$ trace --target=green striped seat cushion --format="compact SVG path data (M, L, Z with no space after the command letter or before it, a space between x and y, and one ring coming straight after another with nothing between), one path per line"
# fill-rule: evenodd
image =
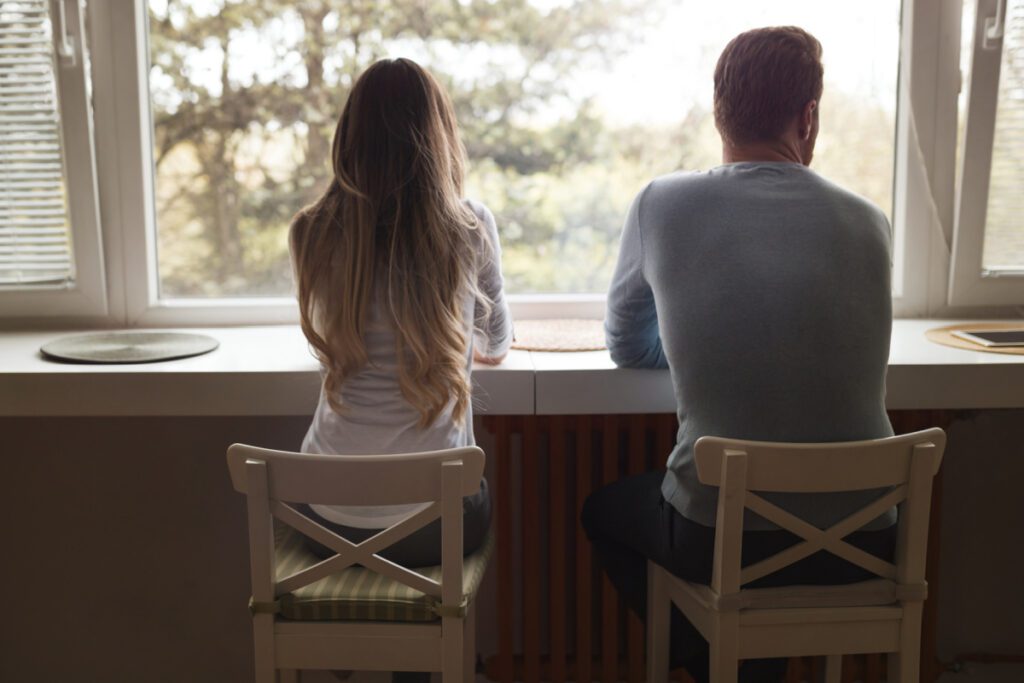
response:
M306 620L434 621L438 619L439 600L392 579L358 566L353 566L282 596L280 602L280 615L287 619ZM319 558L307 548L301 534L284 524L275 524L276 568L278 580L319 562ZM493 536L489 535L482 547L464 559L463 576L463 596L468 601L473 601L493 550ZM436 581L441 580L441 566L415 569L419 573Z

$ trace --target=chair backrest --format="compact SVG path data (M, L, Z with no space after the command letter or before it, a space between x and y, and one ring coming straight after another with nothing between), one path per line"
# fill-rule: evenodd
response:
M462 598L462 498L478 491L484 467L484 452L475 446L430 452L388 455L319 455L270 450L236 443L227 450L227 461L234 489L247 495L253 601L259 610L271 605L278 597L357 564L440 599L443 607L458 608ZM420 509L403 520L356 545L297 511L292 503L358 506L424 504ZM442 526L441 582L382 558L378 553L440 517ZM275 518L338 554L286 577L276 577L273 522Z
M923 587L932 480L940 466L947 436L941 429L935 428L883 439L832 443L777 443L748 441L716 437L701 437L694 446L700 482L719 487L712 588L719 595L737 594L742 586L796 562L822 549L880 576L908 587ZM888 493L824 531L771 503L756 492L821 493L890 488ZM745 508L806 540L768 558L742 569L740 562ZM901 502L895 564L888 563L841 540Z

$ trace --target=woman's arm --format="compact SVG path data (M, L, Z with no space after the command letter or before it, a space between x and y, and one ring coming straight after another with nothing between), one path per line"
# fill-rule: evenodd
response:
M476 303L474 311L474 360L485 364L496 365L506 357L513 338L512 320L503 289L503 278L501 270L501 249L494 216L484 205L476 202L470 202L470 206L480 219L481 241L482 255L477 284L479 289L491 302L490 311L480 302Z

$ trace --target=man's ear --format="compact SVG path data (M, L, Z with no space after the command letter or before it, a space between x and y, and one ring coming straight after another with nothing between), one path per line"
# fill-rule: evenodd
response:
M811 137L814 127L815 118L817 115L817 100L810 100L804 106L800 116L799 127L798 131L800 140L807 141Z

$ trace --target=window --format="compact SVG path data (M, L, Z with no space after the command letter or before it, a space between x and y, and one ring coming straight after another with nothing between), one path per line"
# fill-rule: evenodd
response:
M809 0L768 3L752 0L731 4L612 1L496 3L443 3L425 15L398 2L354 3L331 2L291 3L276 9L221 0L152 0L149 4L149 43L160 297L288 296L291 283L285 236L290 216L319 195L330 175L330 142L344 96L359 72L381 55L408 55L425 64L443 79L454 97L470 158L468 190L494 210L502 234L508 290L513 293L604 293L615 261L618 236L630 201L651 177L673 171L717 166L720 152L711 113L711 76L719 50L737 32L760 25L800 23L825 43L826 87L822 107L822 132L815 168L891 211L900 5L892 0L847 4L840 8Z
M740 31L758 25L796 23L822 39L827 72L815 169L877 203L890 215L894 230L894 312L901 315L941 315L947 308L954 215L961 0L877 0L840 4L801 0L677 3L670 0L462 0L424 5L403 0L252 3L233 0L128 0L91 5L100 161L113 310L129 325L271 323L296 321L285 238L291 215L320 192L329 176L329 145L339 110L356 74L380 56L402 54L416 59L438 74L453 95L470 158L467 193L486 202L499 218L507 282L516 315L600 315L627 204L650 178L676 169L706 169L719 161L719 142L711 118L712 68L725 42ZM1005 284L1015 263L986 262ZM957 244L966 244L968 220L958 221ZM1005 87L1001 109L1008 112L1014 86ZM980 12L994 10L996 0L981 0ZM980 238L975 273L982 273Z
M86 94L87 68L81 48L82 24L81 7L75 2L49 4L46 0L11 0L0 5L0 311L11 316L28 316L51 313L104 314L106 310L99 239L92 145Z
M950 298L953 304L1019 304L1024 302L1024 200L1020 190L1024 185L1024 0L981 0L965 3L965 32L970 38L964 55L970 58L970 79L964 128L959 212L954 245Z

